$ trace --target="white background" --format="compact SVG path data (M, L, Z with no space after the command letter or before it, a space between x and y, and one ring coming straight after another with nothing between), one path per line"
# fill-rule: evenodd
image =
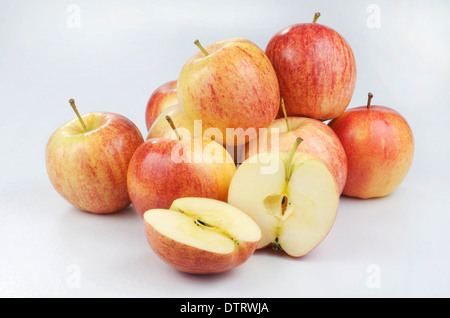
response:
M450 296L450 187L449 96L450 46L450 6L448 1L183 1L0 1L1 185L0 190L0 296L5 297L433 297ZM274 33L291 24L311 21L316 10L323 13L318 22L330 26L342 34L353 48L357 63L358 75L355 92L349 108L364 105L368 91L374 92L373 104L393 107L406 118L413 130L416 143L415 158L410 172L399 188L389 197L371 200L342 199L334 228L320 246L302 259L293 259L268 250L258 251L243 265L221 275L197 276L177 272L157 258L146 241L141 220L131 207L117 214L100 216L78 211L61 198L51 186L46 173L44 156L47 140L55 129L74 116L67 100L74 97L81 113L102 110L120 113L133 120L145 136L144 112L147 100L156 87L177 77L185 61L198 50L192 43L197 38L205 45L229 37L242 37L251 40L264 49ZM80 24L78 29L71 22L72 8L80 8ZM380 26L374 28L371 19L373 7L379 9Z

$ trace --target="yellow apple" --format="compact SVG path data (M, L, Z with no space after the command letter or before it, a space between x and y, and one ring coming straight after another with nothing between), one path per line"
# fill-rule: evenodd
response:
M174 125L179 136L183 138L200 137L194 135L194 121L188 117L184 110L178 105L174 105L164 110L155 120L149 130L146 139L159 138L175 139L178 137L175 132L175 131L168 121L166 116L170 117Z

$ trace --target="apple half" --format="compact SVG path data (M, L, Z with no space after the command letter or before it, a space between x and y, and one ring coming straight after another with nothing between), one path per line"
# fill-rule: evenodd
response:
M295 151L296 147L290 152L268 152L258 154L247 159L240 165L232 179L229 190L228 203L246 212L259 226L262 233L262 237L257 247L259 249L271 245L275 248L283 250L290 256L297 257L305 255L314 249L327 235L331 229L336 217L340 194L337 180L326 163L314 155Z
M254 252L261 237L261 231L257 224L245 213L237 208L225 202L214 199L187 197L175 200L169 209L151 209L144 213L145 232L149 243L156 254L165 262L180 271L195 274L209 274L227 271L245 262Z

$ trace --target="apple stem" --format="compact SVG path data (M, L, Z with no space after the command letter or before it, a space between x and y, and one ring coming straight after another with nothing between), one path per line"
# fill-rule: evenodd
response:
M370 91L368 94L368 96L367 109L369 109L371 105L371 101L373 97L373 95Z
M203 52L205 56L208 56L209 54L203 47L200 43L199 40L197 40L193 43L198 47L199 47L199 49Z
M167 121L171 127L173 131L174 131L176 136L179 139L177 140L181 140L181 138L178 132L174 123L173 122L173 121L169 115L168 115L165 117Z
M79 113L75 104L75 103L74 99L70 99L69 102L71 106L78 118L82 126L84 131L87 132L87 128Z
M281 97L281 106L285 119L288 133L290 131L290 127L287 114L286 111L283 97Z
M316 23L316 22L320 16L320 13L318 12L316 12L314 16L313 22L311 23Z
M292 161L295 154L300 144L303 140L301 137L298 137L295 142L290 153L289 159L287 163L287 168L286 175L285 177L287 182L290 178Z

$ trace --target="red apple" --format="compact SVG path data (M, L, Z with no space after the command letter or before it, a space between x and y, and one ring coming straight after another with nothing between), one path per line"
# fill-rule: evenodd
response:
M168 209L174 200L183 197L199 197L210 198L223 201L227 201L228 188L235 171L236 167L230 155L223 146L214 141L197 138L184 138L180 140L173 140L161 138L154 138L146 141L138 148L131 159L128 171L128 189L132 203L136 211L142 216L149 209Z
M412 164L414 152L414 138L410 127L407 122L398 112L391 108L383 106L370 106L372 96L370 92L367 106L362 106L350 109L337 118L331 121L329 125L335 132L339 138L346 152L348 161L348 175L346 185L343 191L343 195L365 199L389 195L399 186L407 174Z
M289 151L297 138L301 137L303 140L296 152L302 152L311 154L317 156L329 165L330 169L334 174L338 182L340 193L342 193L344 187L347 179L347 159L345 151L339 139L332 129L326 124L321 121L315 119L303 117L289 117L276 119L269 127L266 133L261 133L258 139L258 144L250 142L246 146L246 150L245 158L248 158L257 152L260 153L269 150ZM272 139L277 137L271 135L271 129L277 129L279 136L272 145Z
M247 214L235 207L225 202L204 198L181 198L175 200L169 209L153 209L144 213L145 232L150 246L161 259L176 269L185 272L195 274L207 274L224 272L244 263L254 252L261 237L261 231L259 227Z
M284 28L273 36L266 47L266 53L275 68L279 83L281 95L285 99L287 116L301 116L324 120L336 118L343 113L350 103L353 94L356 81L356 64L352 50L347 41L336 31L326 26L314 23L318 16L317 13L314 22L297 24ZM282 117L281 109L277 117Z
M177 81L173 80L163 84L154 90L148 101L145 114L145 118L147 130L149 130L156 119L163 111L171 106L178 104L177 89Z
M269 126L277 114L279 106L279 89L276 74L269 60L263 50L253 43L244 39L234 38L216 42L204 48L196 41L201 50L187 61L179 74L177 88L180 105L193 120L202 120L202 125L205 138L209 138L209 133L214 134L215 140L222 144L236 146L244 143L257 136L258 128Z
M54 132L47 143L46 152L46 165L49 178L56 191L71 204L79 209L94 213L110 213L118 211L130 205L130 200L127 189L127 176L128 164L137 147L144 142L143 137L134 123L122 115L106 112L93 112L80 116L72 99L72 105L78 117L64 124Z

